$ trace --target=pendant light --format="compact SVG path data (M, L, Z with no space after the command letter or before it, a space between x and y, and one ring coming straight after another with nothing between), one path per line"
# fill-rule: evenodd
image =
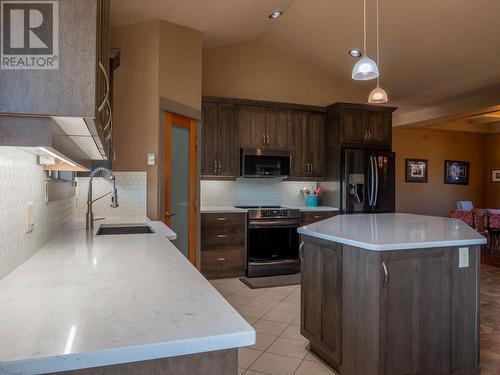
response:
M386 91L380 87L380 75L377 80L376 88L372 90L369 96L368 101L369 103L380 104L388 102L388 96ZM377 25L376 23L377 31L377 61L380 65L380 48L379 25L379 0L377 0L377 6L376 13L377 21L376 19Z
M363 53L361 58L355 65L352 72L352 78L355 80L371 80L377 78L379 75L377 64L371 59L367 56L367 33L366 10L366 0L364 0L364 44Z

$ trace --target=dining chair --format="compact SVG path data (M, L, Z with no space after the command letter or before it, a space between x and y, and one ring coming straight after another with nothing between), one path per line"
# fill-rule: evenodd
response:
M457 204L457 209L460 210L470 210L474 209L473 202L471 201L458 201Z
M490 245L493 250L498 250L500 247L500 212L497 211L499 210L489 210L489 222L488 229L490 234L491 240L491 245Z
M489 229L489 211L485 209L472 209L474 228L482 235L487 238L487 243L484 247L489 251L491 251L491 241Z

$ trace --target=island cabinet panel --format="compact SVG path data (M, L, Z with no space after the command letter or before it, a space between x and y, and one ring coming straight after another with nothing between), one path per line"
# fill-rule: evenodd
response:
M451 284L450 249L446 248L389 252L381 253L381 262L383 274L380 292L380 362L381 372L388 375L419 374L448 374L450 370L450 328Z
M342 267L342 249L340 245L336 248L325 247L323 241L310 241L301 247L302 270L301 311L301 334L309 339L312 347L329 359L329 363L340 364L341 356L341 311Z
M245 270L245 247L246 217L246 213L231 213L211 214L205 213L201 215L201 271L204 276L209 279L237 277L244 276Z
M301 236L304 243L301 251L302 267L301 332L310 342L310 349L342 375L479 375L479 247L469 247L469 265L459 269L458 247L384 251L373 251L322 240L307 236Z

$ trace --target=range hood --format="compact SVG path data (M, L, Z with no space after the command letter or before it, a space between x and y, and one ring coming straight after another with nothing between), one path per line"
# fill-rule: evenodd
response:
M10 116L0 115L0 146L9 146L22 148L39 156L46 170L88 171L91 167L91 159L102 161L103 157L88 130L85 121L79 118L61 118L18 116ZM50 161L52 158L52 162L43 163L45 161Z

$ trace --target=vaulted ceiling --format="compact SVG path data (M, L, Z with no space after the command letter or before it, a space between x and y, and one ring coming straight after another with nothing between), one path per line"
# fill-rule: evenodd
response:
M381 72L381 82L388 91L394 103L416 106L424 106L457 95L500 83L500 0L422 0L416 1L380 0ZM140 0L114 0L112 4L112 25L121 25L157 19L166 20L202 31L206 48L255 39L259 39L272 44L320 68L342 81L349 80L354 60L346 52L353 47L362 47L362 0ZM368 7L369 55L375 56L375 0L367 0ZM285 9L285 14L277 20L269 20L268 15L275 9ZM353 81L352 84L367 88L374 85Z

